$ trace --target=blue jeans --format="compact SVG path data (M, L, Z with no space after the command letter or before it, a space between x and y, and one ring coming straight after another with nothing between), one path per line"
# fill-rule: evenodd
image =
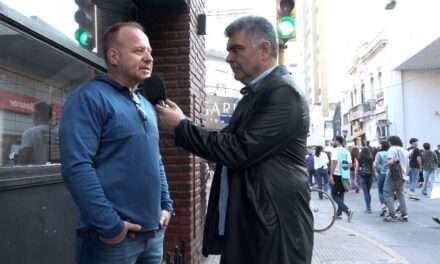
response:
M386 203L384 197L384 185L386 174L379 173L378 176L378 190L380 203L383 205Z
M326 169L320 168L315 171L315 181L317 182L319 190L324 190L324 192L328 192L329 187L328 184L328 170ZM319 193L319 198L323 199L322 194L322 193Z
M435 176L435 170L423 170L424 182L424 184L422 193L426 195L428 191L428 187L431 187L431 182L432 180Z
M96 233L78 234L77 237L77 249L76 254L78 264L159 264L162 262L163 250L164 230L162 229L154 232L154 236L139 239L130 237L129 235L121 242L115 245L109 245L102 242Z
M368 177L360 176L359 179L360 179L360 183L364 196L364 200L366 205L366 209L369 210L371 210L371 196L370 191L372 184L372 177L371 175Z
M415 192L417 182L419 174L419 169L415 168L410 168L409 172L410 184L410 190L411 192Z

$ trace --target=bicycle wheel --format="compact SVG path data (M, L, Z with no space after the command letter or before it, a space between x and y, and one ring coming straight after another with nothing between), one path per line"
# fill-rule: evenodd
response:
M310 208L313 214L314 218L314 232L322 232L328 230L334 224L336 217L336 207L335 203L329 194L318 189L311 189L311 193ZM321 200L320 195L322 195L322 199Z

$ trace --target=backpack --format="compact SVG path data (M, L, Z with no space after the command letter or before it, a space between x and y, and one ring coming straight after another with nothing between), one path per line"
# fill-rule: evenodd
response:
M390 165L389 170L390 176L393 181L399 181L403 180L403 173L402 168L399 161L397 161Z
M436 156L432 151L428 150L427 150L423 152L423 159L422 157L423 163L423 169L428 170L434 170L437 166L437 160Z
M371 176L372 174L372 167L369 161L370 160L364 160L360 163L359 168L359 174L362 176Z

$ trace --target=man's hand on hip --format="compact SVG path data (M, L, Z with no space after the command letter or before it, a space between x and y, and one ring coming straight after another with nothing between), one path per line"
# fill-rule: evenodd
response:
M160 224L162 228L166 228L167 227L169 223L171 218L171 214L170 212L166 210L162 210L160 221Z
M141 226L137 224L133 224L126 221L124 221L124 227L122 231L115 237L108 239L100 238L101 240L102 241L107 244L117 244L121 242L125 239L126 236L128 231L139 231L141 230Z

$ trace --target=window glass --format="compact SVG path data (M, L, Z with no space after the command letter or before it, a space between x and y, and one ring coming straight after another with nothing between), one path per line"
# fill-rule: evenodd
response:
M11 27L0 21L0 167L6 167L26 165L47 165L59 162L58 126L63 104L70 93L81 83L93 77L96 71L86 64L58 50Z

